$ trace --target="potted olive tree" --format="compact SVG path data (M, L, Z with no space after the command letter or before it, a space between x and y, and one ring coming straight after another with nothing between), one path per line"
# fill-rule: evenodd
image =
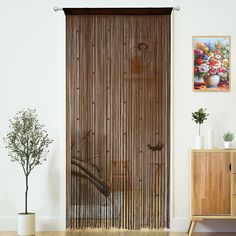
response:
M12 162L17 162L21 165L25 178L25 205L23 213L18 213L18 235L35 235L35 213L28 212L28 199L29 181L29 177L33 169L37 166L42 164L46 160L46 156L49 150L48 149L49 145L53 140L50 139L46 130L45 130L43 125L39 123L37 113L36 115L36 110L29 109L23 110L17 113L15 117L10 121L9 131L4 139L5 144Z
M210 115L206 113L206 109L201 108L199 109L195 112L192 113L192 119L197 125L198 123L198 135L196 135L195 144L195 148L197 149L201 149L205 146L203 145L204 143L204 138L202 134L201 133L201 126L207 118Z

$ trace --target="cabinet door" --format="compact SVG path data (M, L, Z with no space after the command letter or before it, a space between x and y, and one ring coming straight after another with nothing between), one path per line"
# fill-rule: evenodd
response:
M231 201L232 203L231 212L233 216L236 216L236 152L232 152L231 157L232 169L231 174L232 190L231 195L232 193L231 197L232 197Z
M227 215L231 214L231 177L229 167L231 160L229 152L193 152L192 155L192 215Z

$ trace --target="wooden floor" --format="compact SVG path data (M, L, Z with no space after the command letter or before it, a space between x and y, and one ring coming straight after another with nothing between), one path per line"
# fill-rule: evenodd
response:
M106 230L80 230L82 231L77 231L57 232L40 232L36 233L36 236L186 236L189 234L185 233L175 233L163 232L152 230L130 231L126 231ZM229 236L236 235L236 233L195 233L192 235L197 236L215 236L213 235L220 236ZM0 236L17 236L16 232L0 232Z

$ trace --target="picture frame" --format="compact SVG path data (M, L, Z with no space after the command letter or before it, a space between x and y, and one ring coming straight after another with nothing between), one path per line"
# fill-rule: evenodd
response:
M213 91L220 92L229 92L231 88L231 36L193 36L192 44L193 52L193 86L193 91L198 92L209 92Z

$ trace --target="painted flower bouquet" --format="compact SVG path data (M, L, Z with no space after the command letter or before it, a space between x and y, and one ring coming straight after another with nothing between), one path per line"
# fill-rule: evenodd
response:
M224 87L228 87L229 83L229 37L195 37L194 40L194 83L200 83L204 82L207 87L216 87L220 86Z

